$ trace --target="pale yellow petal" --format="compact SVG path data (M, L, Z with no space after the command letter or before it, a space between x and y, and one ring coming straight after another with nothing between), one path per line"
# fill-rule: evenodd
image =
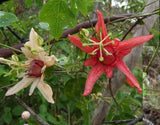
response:
M54 103L53 97L52 99L53 93L51 87L47 84L40 82L42 83L38 84L38 86L37 86L39 90L47 101L51 103Z
M41 78L39 77L35 79L32 84L30 88L29 95L30 96L31 96L33 92L36 87L40 82Z
M43 48L38 45L37 41L39 38L38 34L35 32L33 28L32 27L29 38L31 43L29 44L31 44L31 48L32 50L43 51Z
M44 64L48 67L53 65L55 62L55 61L59 61L58 60L54 55L50 56L45 56Z
M5 96L9 96L14 94L18 92L22 89L26 87L24 86L26 86L31 83L34 79L32 78L25 77L20 81L16 84L16 85L12 87L6 92Z
M21 49L24 54L28 59L32 58L33 60L37 55L36 54L32 54L31 52L32 51L27 49L23 47Z

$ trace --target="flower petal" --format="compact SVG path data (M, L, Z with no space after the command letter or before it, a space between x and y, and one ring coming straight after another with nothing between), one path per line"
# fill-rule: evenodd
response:
M154 35L154 34L150 35L142 36L132 38L127 40L123 40L123 41L119 43L119 45L116 49L118 50L131 49L135 47L144 43L145 42L149 41Z
M88 75L87 80L85 85L85 89L83 95L84 96L86 96L91 93L93 87L95 83L98 79L104 72L105 68L103 67L105 66L100 63L99 63L97 64L94 66L93 66Z
M16 84L16 85L12 87L6 92L5 96L9 96L15 94L16 93L27 86L29 85L27 84L30 84L33 80L34 82L34 78L25 77L20 81Z
M107 66L105 70L105 73L107 78L111 78L113 74L113 67L109 66Z
M91 58L84 61L84 66L93 66L98 62L97 58L93 57L91 57Z
M105 25L103 16L101 12L97 10L96 13L97 11L97 16L98 20L96 25L95 26L95 30L98 36L99 36L99 33L101 29L102 31L101 30L102 34L102 38L104 38L108 35L107 32L106 25ZM104 41L110 41L109 37Z
M38 77L38 78L34 80L30 88L29 95L30 96L31 96L34 90L40 81L40 77Z
M43 51L43 48L39 46L41 45L38 45L37 41L38 42L37 40L39 40L40 36L35 32L33 28L32 28L30 32L29 40L30 40L31 49L39 51Z
M39 86L37 86L39 90L47 101L51 103L54 103L53 97L52 99L53 93L51 87L49 85L42 82L37 85Z
M43 61L47 67L53 66L52 65L56 62L54 61L58 61L58 59L53 55L49 56L45 56L45 60Z
M117 52L117 57L121 59L122 58L127 55L131 52L131 49L126 49L118 51Z
M93 50L93 48L88 46L83 47L82 44L82 42L81 42L79 37L78 36L74 36L68 35L69 40L79 48L83 51L87 53L91 53Z
M136 89L140 92L142 92L142 89L141 89L139 84L135 77L133 75L130 71L126 65L122 60L118 60L116 66L118 68L126 75L128 80L126 81L130 83L128 84L131 85L133 87L138 88Z

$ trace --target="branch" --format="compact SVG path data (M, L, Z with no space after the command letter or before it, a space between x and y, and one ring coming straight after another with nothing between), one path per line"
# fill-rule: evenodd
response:
M128 123L127 125L135 125L135 123L136 123L143 120L143 116L141 116L137 118Z
M114 16L109 18L105 17L104 19L105 23L108 23L109 20L109 23L117 22L127 20L125 19L137 18L150 16L159 12L160 11L156 11L154 12L148 13L143 15L139 15L139 16L135 14L125 14ZM97 19L95 19L91 21L91 23L88 21L82 22L84 23L79 24L73 29L69 29L64 31L60 39L67 38L68 34L72 35L73 34L78 33L81 28L90 28L92 25L95 26L97 22ZM18 55L18 53L12 50L6 49L7 48L3 48L1 49L0 50L0 57L4 57L5 58L10 57L13 53L17 53ZM22 43L23 44L19 44L12 47L18 49L20 50L21 46L22 48L24 44ZM55 42L55 39L53 39L52 38L51 43ZM44 40L45 41L49 38L47 37L45 37Z
M119 124L129 122L127 125L133 125L138 122L141 121L142 121L143 116L141 116L135 119L128 119L124 120L110 121L104 121L104 124Z
M33 117L42 125L49 125L49 124L42 120L34 111L21 100L18 96L14 95L12 96L17 100L19 104L23 106L26 110L30 112Z
M90 22L88 21L86 21L82 23L77 25L74 29L69 29L64 31L60 39L65 38L69 35L67 34L72 34L70 35L77 33L78 33L81 28L90 28L91 26ZM12 50L5 48L1 48L0 51L0 57L4 57L5 58L9 57L14 53L20 54ZM121 19L120 21L122 21L126 19L126 17L131 17L131 15L133 19L133 14L121 14L123 15L119 15L111 17L110 16L110 20L109 18L110 22L115 21ZM24 43L19 44L12 47L20 50L20 48L24 46ZM97 19L95 19L91 21L93 26L95 26L95 25L97 21ZM105 17L104 20L106 24L108 22L108 18ZM49 38L47 37L45 37L44 40L45 41ZM56 40L54 39L52 39L51 42L52 43Z

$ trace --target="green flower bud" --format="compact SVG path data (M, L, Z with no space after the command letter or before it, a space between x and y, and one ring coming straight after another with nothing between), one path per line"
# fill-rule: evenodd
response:
M82 28L80 32L80 36L81 35L85 37L88 37L89 35L89 31L86 29Z
M12 55L12 61L18 62L19 60L17 55Z

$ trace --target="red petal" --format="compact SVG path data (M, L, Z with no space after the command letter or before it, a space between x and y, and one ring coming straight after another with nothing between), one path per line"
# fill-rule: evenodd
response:
M126 75L128 79L127 82L129 82L129 86L130 84L133 88L133 86L138 89L139 92L143 92L142 91L138 82L131 72L130 71L126 65L122 60L118 60L116 66L117 67Z
M135 47L144 43L145 42L149 41L154 35L154 34L150 35L142 36L132 38L127 40L123 40L123 41L119 43L119 46L115 49L120 50L127 49L131 49Z
M131 49L125 49L127 50L122 50L118 52L117 53L117 57L121 59L122 58L127 55L131 52Z
M87 80L85 85L85 89L83 95L84 96L85 96L89 95L92 91L92 89L95 83L98 79L104 72L104 68L105 70L104 65L103 65L99 63L97 65L93 66L88 75Z
M93 66L98 62L97 58L93 57L92 57L89 59L84 61L84 66Z
M98 21L95 27L95 29L98 36L101 28L102 31L102 38L103 38L108 35L107 32L106 25L105 25L103 16L101 12L97 10L97 13ZM109 37L104 41L110 41Z
M93 50L93 48L88 46L84 46L86 47L82 46L82 42L80 40L78 36L74 36L68 35L69 40L75 45L83 51L87 53L91 53Z
M113 67L110 66L106 67L105 72L105 73L107 77L107 78L111 78L113 74Z

